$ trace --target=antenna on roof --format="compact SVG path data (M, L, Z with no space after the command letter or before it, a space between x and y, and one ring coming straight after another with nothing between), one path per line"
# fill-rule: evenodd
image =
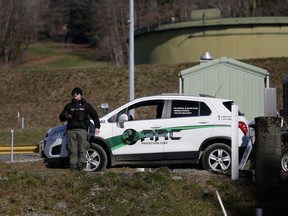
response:
M218 89L215 95L214 94L214 99L222 87L222 84Z

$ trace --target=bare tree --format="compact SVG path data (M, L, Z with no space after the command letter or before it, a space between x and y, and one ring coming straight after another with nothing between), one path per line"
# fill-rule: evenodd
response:
M129 0L123 0L50 0L0 0L0 61L7 62L18 57L29 44L31 40L36 39L64 40L65 38L70 42L75 42L77 37L83 36L94 41L93 46L101 55L106 60L111 60L117 65L125 65L128 61L128 37L129 25L128 21L129 17ZM135 29L155 25L159 25L164 23L190 20L192 11L198 9L215 8L219 8L223 17L275 16L288 16L288 0L192 0L134 0L134 19Z
M186 21L191 19L191 12L194 10L199 8L197 1L183 0L174 0L173 4L174 12L175 16L174 14L176 20L174 21Z
M223 17L244 17L265 16L275 16L280 15L280 13L282 6L277 1L271 0L240 0L242 1L236 0L222 0L214 1L215 0L211 1L211 6L218 7L221 11Z
M128 53L127 38L127 34L129 27L128 19L129 15L129 3L122 1L117 0L103 1L103 0L98 2L94 5L96 13L95 19L95 23L96 27L95 36L98 42L98 46L97 48L102 50L102 53L106 53L110 58L116 65L122 65L126 64L127 57Z
M34 30L36 15L34 14L37 1L35 0L32 1L28 0L16 1L18 0L0 0L0 59L5 62L15 59L21 54L23 49L28 45L31 39L36 33Z

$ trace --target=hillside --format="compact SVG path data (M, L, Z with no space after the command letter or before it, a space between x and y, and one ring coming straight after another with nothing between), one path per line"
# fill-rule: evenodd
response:
M244 172L240 172L240 181L230 181L229 176L193 169L189 172L171 172L164 168L157 169L152 172L134 173L132 169L112 169L99 173L75 173L65 169L48 169L44 167L42 161L37 162L17 163L0 163L1 173L0 180L0 195L1 199L0 214L5 215L47 215L116 215L120 213L127 215L133 214L142 215L223 215L215 191L220 193L228 215L251 215L255 208L263 208L266 215L286 215L287 211L285 199L287 195L287 181L278 187L260 188L251 183ZM73 59L73 67L66 62L69 66L61 67L54 62L63 57L53 53L52 57L46 56L39 58L29 58L15 66L10 66L0 71L0 88L3 98L0 111L0 143L3 142L2 128L6 130L18 127L17 114L18 110L25 119L25 128L46 128L60 124L58 117L59 113L65 104L70 101L70 92L73 87L80 86L83 90L85 98L96 107L103 102L109 103L112 109L126 102L128 98L128 67L115 67L99 65L75 66L77 60ZM188 63L176 65L136 65L135 70L135 93L136 97L147 95L178 91L178 74L181 70L199 63ZM247 63L267 69L270 73L270 86L278 88L278 106L282 108L282 83L288 59L282 59L246 60ZM25 133L19 140L23 143ZM99 114L103 113L98 109Z
M25 59L25 63L12 67L0 70L0 91L2 95L0 115L0 128L18 128L18 122L17 113L19 112L21 117L24 117L26 128L46 128L60 124L58 117L59 113L65 104L69 102L71 89L76 86L81 87L84 93L83 97L89 101L94 107L98 107L103 102L109 103L111 110L128 101L128 67L117 67L101 65L97 66L89 66L55 67L39 67L41 64L56 60L60 57L56 55L54 57L38 58ZM135 97L145 96L167 92L178 92L178 75L181 70L195 65L199 63L188 63L184 64L162 65L135 65ZM272 58L270 59L260 59L248 60L244 62L266 69L270 72L270 87L277 87L278 109L282 109L282 80L286 73L287 58ZM97 108L100 116L103 112Z
M25 125L28 127L45 127L59 124L58 117L61 110L64 106L71 98L70 94L73 87L78 86L82 88L83 92L83 97L96 107L100 105L100 103L107 102L112 109L126 102L128 98L128 67L122 67L116 68L110 67L104 68L58 69L38 71L23 70L19 71L2 71L0 81L0 90L5 98L1 103L0 119L1 127L17 127L17 111L25 118ZM135 73L135 96L137 97L146 95L157 94L164 92L178 92L178 72L185 67L177 65L155 65L153 66L137 66Z

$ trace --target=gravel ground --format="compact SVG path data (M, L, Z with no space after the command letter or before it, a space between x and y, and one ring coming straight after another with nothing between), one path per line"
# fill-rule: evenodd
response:
M0 162L4 162L8 163L13 162L20 162L33 161L42 160L42 158L41 158L39 153L35 153L31 154L13 154L13 159L10 154L0 154Z

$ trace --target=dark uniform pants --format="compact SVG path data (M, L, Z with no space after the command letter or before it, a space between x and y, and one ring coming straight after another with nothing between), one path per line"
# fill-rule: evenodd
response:
M86 153L90 145L87 139L88 132L84 129L72 129L67 131L67 137L68 141L67 146L69 153L70 167L73 168L84 168L86 163Z

